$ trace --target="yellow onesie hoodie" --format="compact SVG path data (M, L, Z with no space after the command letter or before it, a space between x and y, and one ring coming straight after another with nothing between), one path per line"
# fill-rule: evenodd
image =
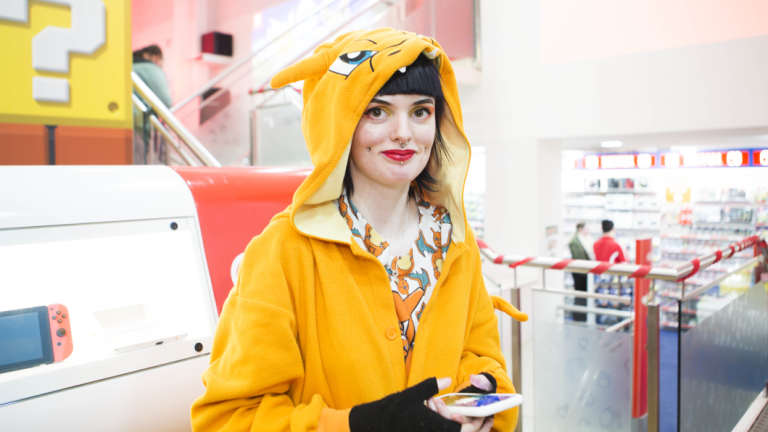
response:
M271 82L275 88L303 79L303 131L315 169L298 188L289 207L274 217L265 230L248 244L236 284L222 309L208 369L202 377L207 391L195 401L190 412L194 431L284 431L347 430L349 408L397 392L431 377L452 377L452 386L443 393L469 386L469 375L484 372L494 375L500 392L514 392L500 348L494 303L519 320L526 316L487 294L483 281L479 251L467 222L463 204L463 187L469 164L470 147L463 131L456 81L449 59L435 40L414 34L387 28L348 33L318 47L312 56L278 73ZM447 105L440 129L452 159L433 175L440 183L439 191L429 195L430 200L448 208L453 225L451 244L433 293L423 313L415 341L410 370L406 371L398 322L387 273L377 258L356 244L337 207L349 153L351 139L366 106L398 68L411 64L422 53L437 63ZM513 408L495 416L494 431L511 431L517 422L518 410Z

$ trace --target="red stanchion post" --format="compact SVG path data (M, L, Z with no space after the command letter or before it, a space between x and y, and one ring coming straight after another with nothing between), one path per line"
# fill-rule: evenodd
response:
M647 342L648 338L647 329L647 308L641 300L647 295L650 285L650 280L638 277L635 281L634 300L635 324L633 358L633 374L632 415L633 419L638 419L647 414ZM649 256L652 250L652 239L637 239L636 244L636 265L650 265Z

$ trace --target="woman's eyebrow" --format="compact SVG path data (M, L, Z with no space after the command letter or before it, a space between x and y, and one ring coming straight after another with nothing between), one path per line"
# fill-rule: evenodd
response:
M432 98L424 98L426 99L421 99L414 102L413 105L428 104L434 104L434 99Z
M386 105L392 105L391 103L385 100L376 98L373 98L370 103L376 103Z

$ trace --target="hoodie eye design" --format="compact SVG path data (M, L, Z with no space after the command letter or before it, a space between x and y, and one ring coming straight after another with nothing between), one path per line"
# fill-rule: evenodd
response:
M369 50L363 50L343 54L338 57L329 68L329 71L348 77L351 73L354 70L361 64L367 60L371 59L379 51ZM371 69L373 70L372 64Z

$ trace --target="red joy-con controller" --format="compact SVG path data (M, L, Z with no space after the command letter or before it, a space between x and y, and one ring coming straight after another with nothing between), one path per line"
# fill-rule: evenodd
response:
M69 312L65 306L61 304L53 304L48 306L48 311L50 328L51 340L54 362L58 362L68 357L73 352L73 345L71 332Z

